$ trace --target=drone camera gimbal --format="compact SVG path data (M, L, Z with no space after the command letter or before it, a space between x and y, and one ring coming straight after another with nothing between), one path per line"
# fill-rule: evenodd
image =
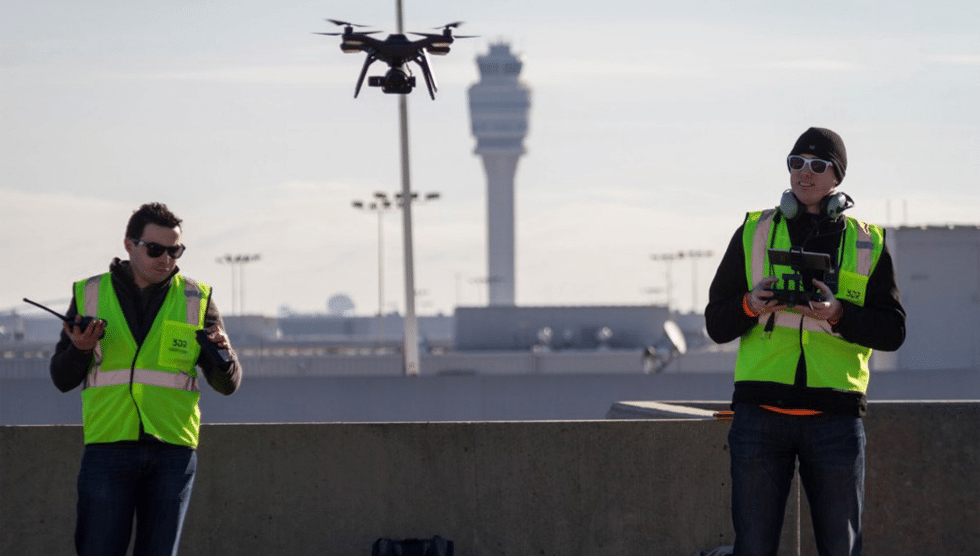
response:
M380 87L384 93L393 94L409 94L416 85L416 78L399 68L392 68L383 76L368 76L368 85L372 87Z

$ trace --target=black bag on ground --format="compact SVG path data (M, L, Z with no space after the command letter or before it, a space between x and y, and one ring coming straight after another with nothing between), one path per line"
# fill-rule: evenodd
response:
M437 536L427 539L410 539L396 540L388 538L380 538L375 541L372 547L371 556L454 556L454 542Z

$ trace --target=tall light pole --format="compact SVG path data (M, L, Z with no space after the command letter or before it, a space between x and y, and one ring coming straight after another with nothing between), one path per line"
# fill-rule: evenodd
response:
M231 266L232 274L232 300L233 314L241 315L243 311L244 290L243 279L243 266L248 263L257 261L261 258L261 254L237 254L235 255L227 254L222 257L217 258L216 262L220 264L227 264ZM237 312L235 309L235 305L236 297L238 303ZM236 285L236 267L237 269L237 288Z
M700 251L690 250L688 251L683 251L652 254L651 259L655 261L662 261L666 263L665 289L666 293L668 310L669 309L672 296L672 261L688 258L692 259L692 269L693 274L692 281L692 302L696 311L697 306L697 292L698 288L697 275L697 259L711 256L713 251Z
M385 341L384 320L384 281L383 214L401 207L403 197L402 193L395 193L392 200L386 192L376 192L374 195L375 201L367 202L356 200L351 203L355 209L378 213L378 312L379 346ZM418 193L412 193L412 202L428 202L440 198L440 193L431 191L420 198Z
M416 293L414 271L414 255L411 206L415 203L402 201L401 206L403 213L403 254L404 260L406 312L404 318L404 372L407 377L420 375L419 335L415 304ZM408 118L407 113L407 94L400 94L399 101L400 154L402 183L401 194L402 199L413 199L410 175ZM396 0L396 25L398 34L404 35L402 0Z
M677 259L679 254L675 252L671 253L657 253L650 256L653 261L663 261L665 264L665 283L664 290L666 298L666 304L669 312L672 298L672 262Z
M383 192L376 192L375 197L377 201L365 204L363 201L356 200L352 202L352 206L357 209L378 213L378 239L377 243L378 249L378 329L379 347L385 341L384 322L384 309L383 236L383 214L388 211L394 208L391 202Z
M713 252L709 250L705 250L701 251L688 251L687 256L692 260L692 298L693 310L698 311L698 303L697 294L699 287L697 275L698 273L697 267L698 263L698 259L712 256Z

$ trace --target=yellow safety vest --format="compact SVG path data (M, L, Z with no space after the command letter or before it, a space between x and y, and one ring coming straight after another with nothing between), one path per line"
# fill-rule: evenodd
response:
M163 303L143 343L137 346L113 287L111 275L107 273L74 283L74 290L78 313L107 320L105 335L96 346L92 364L82 390L84 435L86 444L139 439L141 427L144 432L168 443L192 447L198 444L200 423L198 375L195 366L200 350L194 332L202 328L211 289L207 284L176 275L172 278Z
M757 324L741 337L735 371L735 381L760 381L794 385L797 363L802 349L807 371L807 388L827 388L865 393L869 382L869 360L872 349L849 342L833 331L827 321L807 317L791 309L776 311L771 335L763 331L770 314L759 315ZM841 257L836 298L864 306L868 280L878 261L884 245L884 229L848 217L839 248ZM744 225L743 244L745 253L747 286L750 290L769 273L768 248L791 249L788 228L782 218L774 225L775 209L748 214Z

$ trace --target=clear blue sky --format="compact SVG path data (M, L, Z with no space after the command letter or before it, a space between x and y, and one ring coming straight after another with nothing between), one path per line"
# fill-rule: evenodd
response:
M405 30L426 30L457 19L467 23L459 32L482 37L456 43L450 55L432 60L441 89L434 103L420 90L409 99L413 188L442 193L441 200L414 210L419 313L427 314L485 301L485 181L469 130L466 88L478 78L474 59L491 41L508 40L525 61L523 79L532 89L531 129L517 176L517 300L521 305L663 303L667 269L649 255L680 250L713 250L711 259L673 264L673 304L683 311L704 303L713 268L745 211L774 205L788 181L783 160L796 137L810 125L829 127L843 135L851 160L842 188L857 200L852 215L885 225L980 224L976 165L980 148L980 7L974 1L793 3L774 1L639 2L620 0L592 3L491 1L405 0ZM245 268L244 310L273 315L284 305L301 312L324 312L327 299L340 292L353 298L358 315L377 311L377 219L351 208L351 201L400 188L395 98L366 87L355 101L352 90L363 57L340 53L337 39L311 33L336 29L323 18L338 18L394 32L394 1L324 2L289 0L137 2L39 0L6 3L0 23L0 257L6 269L0 281L0 311L25 308L21 296L67 305L71 281L104 271L112 257L121 256L124 225L133 208L146 201L163 201L183 217L187 252L179 264L188 275L213 283L222 311L231 313L232 270L214 261L223 254L260 253L263 259ZM400 216L385 217L385 294L390 310L403 307Z

